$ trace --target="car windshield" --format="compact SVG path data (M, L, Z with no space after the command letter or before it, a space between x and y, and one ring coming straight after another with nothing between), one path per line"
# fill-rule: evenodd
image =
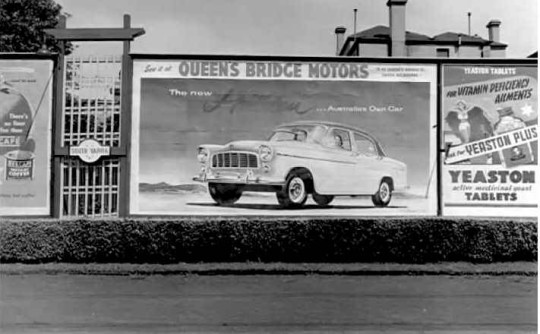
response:
M322 137L322 133L326 132L324 127L318 126L304 125L300 126L286 126L275 129L269 140L270 141L289 141L312 142L319 142L318 138Z

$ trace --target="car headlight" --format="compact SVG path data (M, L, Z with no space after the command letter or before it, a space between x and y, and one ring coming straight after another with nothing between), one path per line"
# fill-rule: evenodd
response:
M207 149L203 148L199 148L198 151L197 158L200 163L205 163L207 162L209 157L209 153Z
M263 162L267 162L271 160L273 157L273 151L271 147L265 145L261 145L258 150L260 158Z

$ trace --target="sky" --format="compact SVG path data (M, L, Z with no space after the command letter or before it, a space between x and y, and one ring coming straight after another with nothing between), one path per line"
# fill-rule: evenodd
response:
M155 0L56 0L70 16L67 21L68 28L107 27L122 27L123 14L131 14L132 27L143 27L147 33L133 42L131 51L135 53L172 54L319 56L335 56L336 42L334 32L335 26L347 27L347 35L353 32L353 9L358 8L357 32L378 25L388 25L388 8L385 0ZM506 58L522 58L538 50L538 15L537 0L409 0L406 9L406 30L432 36L446 32L467 33L467 12L471 12L471 33L487 39L487 23L493 18L501 21L501 42L508 44ZM120 43L88 43L79 47L74 54L121 53Z

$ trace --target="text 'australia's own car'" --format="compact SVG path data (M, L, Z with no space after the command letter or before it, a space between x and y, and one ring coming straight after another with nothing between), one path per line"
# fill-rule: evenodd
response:
M337 196L370 195L375 206L385 207L390 203L393 190L406 188L407 170L406 164L386 156L377 140L368 133L352 127L336 123L317 121L299 121L277 127L268 141L234 141L224 145L200 145L197 157L202 166L200 173L194 177L194 181L207 182L211 197L221 206L235 203L245 191L264 192L275 192L280 206L287 208L297 208L302 207L310 194L317 205L326 206Z

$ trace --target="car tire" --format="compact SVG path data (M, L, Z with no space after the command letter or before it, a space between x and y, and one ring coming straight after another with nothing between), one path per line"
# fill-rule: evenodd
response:
M242 189L236 185L228 184L210 183L208 186L210 195L215 202L220 205L229 205L233 204L238 201L242 194Z
M320 206L326 206L330 204L333 201L334 197L335 196L329 195L323 195L315 193L313 193L312 196L314 201Z
M304 174L295 173L291 173L287 178L284 188L281 191L277 192L277 198L280 205L285 208L299 208L303 206L307 199L308 194L307 189L307 183L308 177Z
M375 206L379 207L383 207L387 206L390 202L392 197L392 187L390 183L387 179L383 179L380 184L377 192L373 195L372 196L372 201Z

